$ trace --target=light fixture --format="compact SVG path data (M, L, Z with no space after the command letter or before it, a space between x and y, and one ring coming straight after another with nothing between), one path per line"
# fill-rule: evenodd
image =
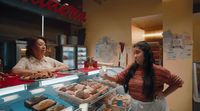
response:
M155 33L149 33L142 35L145 37L162 37L162 33L164 32L157 32Z

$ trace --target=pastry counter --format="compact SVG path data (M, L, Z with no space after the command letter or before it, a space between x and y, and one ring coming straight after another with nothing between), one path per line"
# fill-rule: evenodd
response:
M0 110L3 111L32 111L32 109L27 107L25 107L25 101L32 98L36 96L43 96L49 99L52 99L55 103L53 104L59 104L63 105L67 108L68 107L72 107L73 110L79 109L76 107L67 102L66 102L59 98L59 97L55 90L58 87L64 86L64 85L73 83L78 82L78 76L76 75L69 75L71 76L66 76L58 78L48 79L44 80L36 81L30 84L23 84L0 89Z
M0 89L0 111L30 111L35 110L40 111L40 110L55 111L57 110L55 110L49 109L55 107L65 109L69 108L71 109L66 111L74 110L72 111L78 111L80 110L79 105L80 104L86 101L88 103L88 107L95 107L95 105L94 104L106 96L119 89L119 87L117 86L112 86L106 85L101 81L96 80L99 76L99 71L98 69L92 70L83 69L80 71L71 71L67 73L70 75L59 77L60 78L55 78L40 80L27 84L22 84L14 86L3 88ZM79 89L79 91L76 91L76 94L72 95L67 92L72 91L74 91L75 89ZM90 96L83 94L83 92L87 92ZM40 102L36 104L32 104L38 102L35 100L40 100ZM84 87L82 93L79 88L82 88ZM92 87L93 88L95 88L99 90L93 91ZM75 88L69 88L69 86L73 86ZM98 87L102 87L100 88L98 89ZM82 99L82 95L84 95L83 97ZM76 100L75 102L73 101Z

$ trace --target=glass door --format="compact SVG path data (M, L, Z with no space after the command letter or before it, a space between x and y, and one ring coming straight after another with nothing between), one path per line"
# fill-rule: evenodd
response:
M86 47L77 47L77 67L78 69L83 68L84 68L84 62L86 61L87 57L87 51Z
M63 63L67 64L70 70L71 69L75 69L76 68L75 65L75 57L76 59L75 52L75 47L65 46L63 46Z

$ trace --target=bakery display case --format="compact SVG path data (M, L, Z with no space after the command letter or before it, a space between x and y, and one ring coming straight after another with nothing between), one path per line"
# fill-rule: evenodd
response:
M71 108L73 110L72 111L80 109L76 106L74 106L68 102L65 101L60 98L59 97L56 92L55 89L58 87L65 86L63 85L70 84L76 82L78 82L78 76L76 75L68 75L70 76L59 77L61 78L56 78L41 80L36 81L30 84L23 84L9 87L3 88L0 89L0 110L3 111L30 111L34 110L38 111L43 110L50 110L50 108L61 107L61 105L63 109Z
M23 84L2 88L0 90L0 110L3 111L30 111L34 110L38 111L42 110L51 111L66 111L64 110L71 111L82 111L80 110L82 109L78 107L83 103L88 103L87 107L88 111L96 111L100 110L100 107L104 106L104 103L101 103L104 98L108 96L112 93L120 90L120 86L118 85L112 86L108 84L106 84L106 81L101 82L101 78L99 81L96 81L97 78L99 78L99 69L89 70L89 69L84 72L78 71L69 71L72 74L68 74L67 75L68 71L63 72L62 70L62 74L66 74L66 76L62 76L57 78L53 78L37 80L31 83L27 84ZM112 72L115 73L119 71L117 71L112 69L108 69L107 71L111 70L110 73ZM92 110L95 108L97 110ZM70 94L73 93L75 94Z
M61 46L57 46L56 49L56 56L57 60L60 60L58 61L65 63L63 64L67 64L70 70L72 70L76 69L76 62L75 64L76 58L76 50L75 46L65 45L59 45Z
M193 107L194 111L199 111L200 109L200 61L196 62L193 62Z
M86 47L82 46L77 46L77 69L84 68L84 62L86 61L87 57L87 51Z

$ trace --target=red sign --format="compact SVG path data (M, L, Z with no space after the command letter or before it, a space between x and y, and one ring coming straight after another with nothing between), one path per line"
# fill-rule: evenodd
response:
M41 8L45 8L49 10L54 11L56 13L60 14L60 15L71 19L77 21L81 22L85 22L86 20L86 13L79 10L75 7L69 4L65 4L61 5L60 3L55 0L47 0L49 1L45 0L21 0L24 2L29 2L40 7Z

